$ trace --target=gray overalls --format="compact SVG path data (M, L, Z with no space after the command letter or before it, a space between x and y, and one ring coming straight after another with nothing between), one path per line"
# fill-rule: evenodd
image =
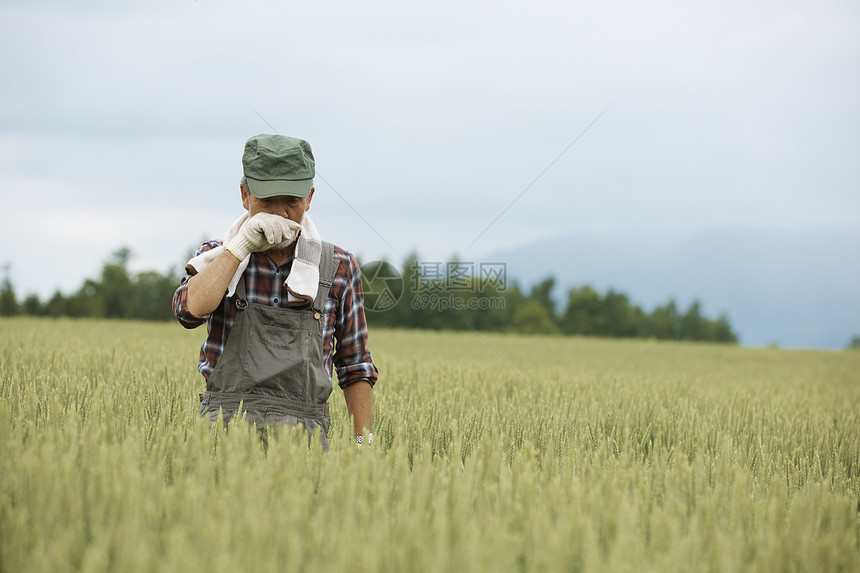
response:
M318 429L323 449L328 449L327 434L331 425L327 401L332 391L331 380L324 366L322 337L325 305L337 267L331 243L322 242L319 289L311 308L280 308L247 302L244 276L239 282L233 301L238 310L223 352L207 383L206 390L201 396L200 416L209 415L210 424L216 422L221 408L225 425L238 411L240 403L249 423L256 423L265 442L268 431L282 424L295 425L300 421L310 433Z

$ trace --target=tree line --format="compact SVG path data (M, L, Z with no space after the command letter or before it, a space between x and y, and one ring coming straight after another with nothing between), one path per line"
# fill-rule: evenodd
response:
M684 310L672 299L648 312L632 302L626 294L610 289L602 294L588 284L570 288L563 305L559 306L553 294L556 284L552 275L524 290L515 282L510 284L496 273L481 274L480 263L434 263L427 273L427 263L422 263L416 254L412 254L402 263L401 292L393 292L397 282L384 272L385 262L362 265L368 324L390 327L493 331L506 331L527 334L561 334L624 338L646 338L737 343L738 339L725 313L712 320L703 315L701 301L695 300ZM452 280L450 271L459 267L469 270Z
M703 315L701 303L695 300L684 310L672 299L648 312L632 302L626 294L611 289L602 294L589 285L570 288L560 308L553 295L556 280L550 276L524 290L515 282L509 285L502 268L484 268L482 263L449 262L428 264L412 253L404 262L400 273L392 264L378 262L362 265L368 324L372 326L458 330L507 331L528 334L544 333L626 338L647 338L738 343L725 313L712 320ZM19 302L7 271L0 287L0 316L23 315L55 317L90 317L165 321L173 319L171 300L178 283L178 273L149 271L134 274L127 270L132 251L121 247L105 263L98 278L85 280L78 290L67 295L58 291L45 302L32 293Z
M0 316L9 316L18 314L53 317L88 317L163 321L173 319L171 299L179 283L173 272L163 274L153 271L131 274L127 267L132 255L130 248L124 247L114 252L104 265L98 278L85 280L78 290L66 295L57 290L49 300L43 301L35 294L28 295L19 303L7 272L0 287Z

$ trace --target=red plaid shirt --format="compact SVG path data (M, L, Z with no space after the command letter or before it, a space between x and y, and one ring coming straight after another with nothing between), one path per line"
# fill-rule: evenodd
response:
M333 363L337 370L338 384L343 388L359 380L365 380L374 385L378 376L378 371L366 346L368 333L364 310L360 269L354 256L335 245L333 254L338 265L324 309L323 336L323 354L326 371L331 378ZM192 267L187 268L173 299L173 312L184 328L194 328L206 323L208 335L201 348L198 370L208 380L223 351L238 310L226 296L219 307L208 316L195 317L187 311L187 282L196 272ZM266 253L252 253L245 275L247 302L286 308L287 291L284 282L290 271L293 259L291 255L279 267ZM208 241L196 252L195 256L221 245L221 241Z

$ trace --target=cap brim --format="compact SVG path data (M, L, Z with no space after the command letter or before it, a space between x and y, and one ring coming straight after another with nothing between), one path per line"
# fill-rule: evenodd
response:
M250 192L255 197L260 199L286 195L290 196L305 197L309 195L313 183L312 179L300 180L258 180L246 176Z

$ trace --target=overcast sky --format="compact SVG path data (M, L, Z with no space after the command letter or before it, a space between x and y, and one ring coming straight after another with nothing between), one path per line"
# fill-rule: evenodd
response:
M426 259L479 259L482 254L573 231L597 237L634 230L681 239L692 232L726 227L857 230L860 203L860 3L846 1L502 2L288 2L181 0L145 2L4 0L0 7L0 187L2 212L0 264L9 263L18 295L75 291L121 245L132 248L134 269L180 267L187 252L206 238L218 238L241 211L238 187L244 141L254 134L275 131L309 140L317 160L317 192L310 210L322 235L368 260L383 257L399 262L412 249Z

